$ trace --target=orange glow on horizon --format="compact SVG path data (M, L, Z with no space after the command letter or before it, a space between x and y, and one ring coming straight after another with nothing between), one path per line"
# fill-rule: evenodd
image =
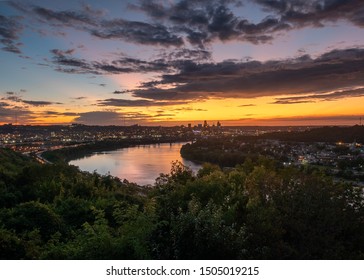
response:
M356 97L330 101L323 101L307 103L287 104L275 104L275 100L286 96L272 96L274 97L244 98L209 99L205 101L192 102L187 104L168 106L128 107L96 106L94 98L91 104L85 101L83 106L73 104L43 107L36 107L34 111L29 112L29 116L20 116L16 118L1 120L0 124L13 123L13 124L36 125L67 124L77 122L77 118L85 112L113 112L120 117L109 121L105 120L105 125L130 125L134 124L147 125L163 125L170 126L177 125L198 124L206 120L212 125L218 121L226 125L266 125L270 126L293 125L354 125L358 123L363 111L364 97ZM119 120L118 124L114 120Z

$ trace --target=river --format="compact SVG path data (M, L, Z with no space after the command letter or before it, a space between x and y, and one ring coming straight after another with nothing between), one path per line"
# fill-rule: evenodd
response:
M142 185L154 184L156 178L162 173L169 173L171 168L172 162L176 160L180 161L185 165L190 167L196 173L201 166L188 160L183 159L180 154L180 148L184 143L164 143L162 144L144 145L99 153L95 153L90 156L71 161L70 164L77 166L84 171L93 172L95 171L102 175L108 174L123 179Z

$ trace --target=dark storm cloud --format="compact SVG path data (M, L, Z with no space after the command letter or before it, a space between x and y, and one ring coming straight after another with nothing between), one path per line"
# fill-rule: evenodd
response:
M21 24L19 22L19 18L17 17L7 17L0 14L0 42L3 46L1 49L5 51L20 54L21 52L19 48L20 43L17 42L19 38L19 34L22 30L23 28Z
M337 91L336 98L350 97L354 94L343 89L364 86L364 49L348 49L346 50L335 50L320 56L314 59L307 56L288 60L260 62L256 61L241 62L237 61L226 61L219 63L202 63L198 64L190 61L181 64L177 74L167 74L162 76L160 82L156 81L152 84L145 83L143 88L134 91L133 96L141 98L159 100L201 100L211 98L243 98L289 94L299 95L312 93L321 94L326 92ZM171 84L177 84L174 88L164 89L155 88L159 85Z

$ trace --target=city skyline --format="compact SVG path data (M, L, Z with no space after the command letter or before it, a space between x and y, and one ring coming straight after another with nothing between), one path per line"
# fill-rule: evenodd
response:
M92 125L158 125L197 124L205 120L211 124L219 122L226 125L358 125L363 115L364 85L364 7L360 0L323 0L301 1L236 0L106 1L34 1L0 1L0 125L7 123L40 125L77 123Z

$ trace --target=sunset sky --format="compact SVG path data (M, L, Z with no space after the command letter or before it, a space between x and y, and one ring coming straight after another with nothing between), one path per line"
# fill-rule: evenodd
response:
M211 125L219 120L223 125L356 125L364 114L364 0L147 0L67 1L22 0L18 1L0 1L0 123L33 124L60 124L77 123L103 125L158 125L195 124L207 120Z

